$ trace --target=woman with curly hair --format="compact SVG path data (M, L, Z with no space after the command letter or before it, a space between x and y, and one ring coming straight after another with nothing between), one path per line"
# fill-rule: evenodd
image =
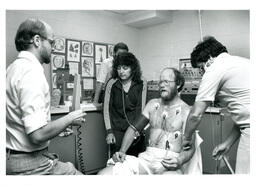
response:
M119 150L121 146L123 136L127 128L135 123L136 118L140 115L142 110L145 105L146 93L146 81L143 81L141 77L141 71L139 62L133 54L129 52L124 52L119 54L114 60L113 64L112 79L109 80L106 86L104 100L104 119L106 130L107 135L106 142L110 145L111 153L112 154ZM139 140L135 140L135 142L128 150L127 154L137 156L141 152L145 150L144 137Z

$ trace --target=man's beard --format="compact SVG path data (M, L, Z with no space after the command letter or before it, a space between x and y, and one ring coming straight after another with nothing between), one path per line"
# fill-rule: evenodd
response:
M43 63L48 64L51 62L51 55L46 52L48 51L44 48L46 47L44 47L40 54L41 60Z
M177 95L177 91L171 91L168 95L164 96L161 96L161 98L165 101L169 101L173 100L176 95Z

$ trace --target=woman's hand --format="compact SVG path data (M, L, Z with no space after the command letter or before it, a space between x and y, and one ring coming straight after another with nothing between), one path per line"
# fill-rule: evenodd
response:
M109 133L106 138L106 139L107 144L112 144L116 143L116 141L115 137L113 133Z
M117 152L114 154L112 158L114 162L124 162L126 155L126 154L120 151L118 152Z

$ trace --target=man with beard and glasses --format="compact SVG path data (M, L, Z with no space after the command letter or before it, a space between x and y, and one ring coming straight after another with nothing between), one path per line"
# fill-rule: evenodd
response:
M49 140L55 137L69 126L73 121L84 120L85 113L81 110L71 112L65 116L54 121L50 121L50 94L49 87L44 74L43 64L49 64L51 60L51 54L54 41L52 28L46 23L40 20L34 19L28 19L20 25L16 34L15 41L16 48L19 54L16 60L8 67L6 77L6 174L11 175L29 175L52 174L82 174L69 162L65 163L58 161L58 155L48 152Z
M185 128L185 122L189 112L190 108L188 105L181 100L178 94L181 91L184 84L184 78L179 71L174 68L164 68L161 73L159 84L160 98L153 99L148 102L141 115L135 122L134 127L129 126L124 136L120 150L114 154L112 158L108 162L108 166L97 174L112 174L116 175L139 174L190 174L192 169L188 170L193 156L197 145L199 146L199 142L194 143L195 145L187 151L183 151L182 146L182 135ZM148 124L150 127L148 145L145 151L139 154L137 158L133 156L126 155L126 153L133 141ZM201 163L195 165L199 169L193 169L193 173L201 173L202 170ZM195 140L194 135L192 140Z

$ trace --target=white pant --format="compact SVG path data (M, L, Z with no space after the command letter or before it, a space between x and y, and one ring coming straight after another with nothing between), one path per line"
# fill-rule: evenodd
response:
M250 128L246 128L242 130L241 129L241 134L239 143L237 151L236 166L236 174L249 174L250 172Z
M190 161L185 164L182 166L182 170L172 171L166 171L166 169L162 166L161 161L166 157L178 157L180 153L177 153L170 151L166 154L166 150L153 147L147 147L146 151L142 153L139 154L138 158L131 156L127 155L125 161L122 163L118 162L116 163L111 159L110 158L107 164L108 165L114 165L113 168L113 174L116 175L120 175L153 174L163 174L167 172L173 174L202 174L202 161L200 145L202 141L202 140L198 134L196 132L195 147L196 147L195 152Z

